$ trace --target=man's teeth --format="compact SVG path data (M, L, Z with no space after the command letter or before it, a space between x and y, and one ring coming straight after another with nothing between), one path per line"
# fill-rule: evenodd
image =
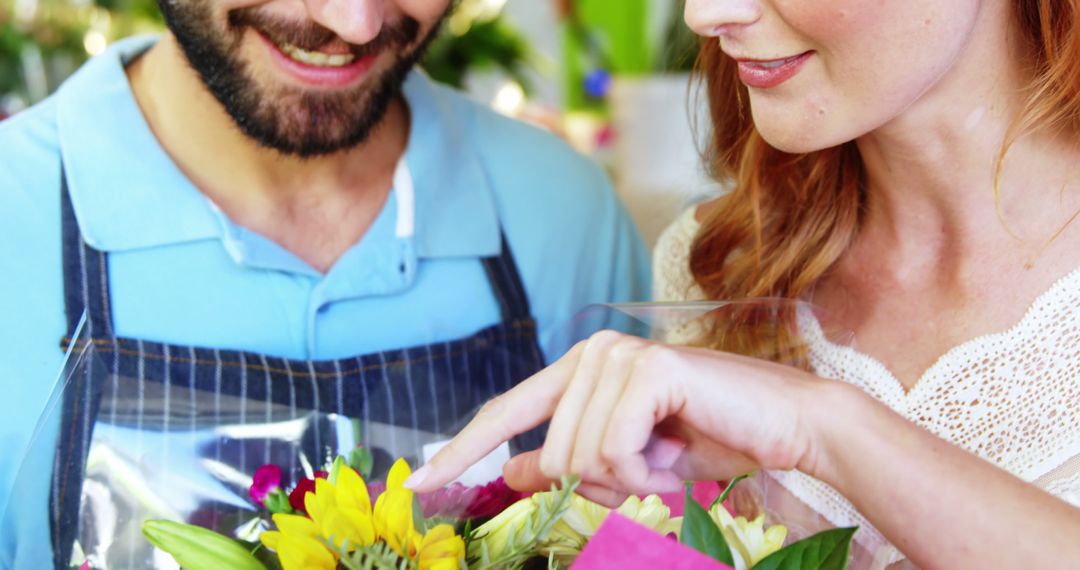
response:
M352 54L327 54L316 51L308 51L287 43L277 44L282 52L294 60L307 65L323 67L340 67L345 66L353 62L356 57Z

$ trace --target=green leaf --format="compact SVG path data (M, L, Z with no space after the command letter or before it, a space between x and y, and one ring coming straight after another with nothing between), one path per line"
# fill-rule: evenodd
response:
M336 485L341 469L348 467L344 458L339 455L334 461L330 469L327 479L328 482Z
M423 507L419 499L419 495L414 493L413 496L412 507L413 521L415 529L422 534L426 534L429 529L427 520L424 516Z
M187 570L214 570L224 568L232 570L265 570L265 566L240 542L205 528L171 521L157 520L149 520L143 524L142 531L147 540L159 549L173 556L178 564Z
M267 495L264 503L267 509L273 514L296 514L289 501L288 494L282 490L278 489Z
M719 528L702 506L695 501L692 496L692 483L688 483L686 489L685 496L684 515L680 537L681 542L729 566L735 566L730 549Z
M767 557L754 566L754 570L843 570L847 567L851 541L858 528L839 528L828 530L792 544Z
M411 566L409 560L401 556L390 548L385 542L378 542L374 544L351 549L347 542L339 547L326 540L327 547L337 552L339 556L339 567L348 570L408 570Z
M722 492L712 503L708 509L711 510L724 502L738 483L748 478L751 474L745 474L737 477L731 480Z
M348 460L348 464L361 475L366 482L369 479L373 468L374 458L373 454L367 448L361 447L357 447L350 452Z

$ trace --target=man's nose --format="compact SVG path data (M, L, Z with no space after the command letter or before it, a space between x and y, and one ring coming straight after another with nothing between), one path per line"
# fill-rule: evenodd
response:
M752 24L761 18L761 3L768 0L687 0L684 14L687 25L698 35L709 37L721 36L734 29Z
M311 18L320 25L336 33L340 38L352 44L366 44L378 36L384 22L386 0L304 0Z

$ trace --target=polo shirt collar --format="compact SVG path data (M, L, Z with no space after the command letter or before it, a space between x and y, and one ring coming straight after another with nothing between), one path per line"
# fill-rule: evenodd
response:
M92 247L107 251L121 251L220 237L220 226L209 202L180 171L155 138L138 107L125 73L125 65L151 47L156 40L152 37L137 37L118 42L80 68L57 92L57 122L61 152L73 207L84 238Z
M60 144L72 203L86 242L103 251L122 251L228 237L221 214L178 168L155 138L138 107L125 72L125 65L155 44L157 38L144 36L118 41L82 67L57 91L57 120ZM399 164L394 191L381 215L397 215L396 223L380 226L394 228L393 241L411 241L416 257L492 256L500 251L500 226L493 192L470 129L474 109L417 70L405 81L404 94L411 112L411 130L404 160L405 177ZM412 182L412 192L397 187L403 178Z
M404 84L404 94L411 110L411 132L405 160L415 188L415 250L418 257L494 256L501 250L499 217L492 187L477 145L484 142L476 132L476 108L444 86L438 85L420 71L411 74Z

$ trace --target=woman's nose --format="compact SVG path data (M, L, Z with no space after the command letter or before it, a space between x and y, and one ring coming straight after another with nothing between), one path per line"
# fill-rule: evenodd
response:
M748 25L757 21L761 16L761 0L687 0L685 7L685 19L688 26L699 35L709 37L721 36L732 29Z

